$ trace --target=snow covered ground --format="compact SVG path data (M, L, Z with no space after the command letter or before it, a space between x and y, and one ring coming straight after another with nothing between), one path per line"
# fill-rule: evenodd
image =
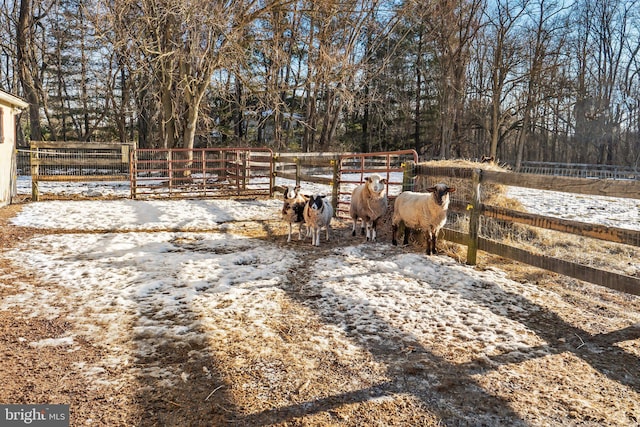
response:
M553 191L536 190L517 187L508 187L507 196L516 199L522 203L528 212L554 217L635 230L640 230L640 199L622 199L565 193ZM41 192L45 194L70 195L80 195L90 197L115 197L126 198L130 196L130 188L128 182L86 182L82 183L40 182L39 187ZM303 190L309 193L314 192L318 193L331 194L331 188L325 185L308 183L303 183ZM31 194L31 179L27 176L19 176L18 181L18 194ZM293 185L292 181L277 177L276 184L281 185ZM393 176L394 182L402 182L401 176ZM394 186L392 195L396 193L398 189Z
M188 380L176 365L133 367L135 360L154 355L167 343L181 341L217 342L219 347L243 341L254 346L257 338L268 349L279 333L270 326L270 319L282 311L282 302L291 299L286 290L292 269L305 268L308 292L317 295L316 316L332 320L313 331L312 344L316 349L340 352L345 359L386 342L404 342L456 363L468 363L508 355L513 360L533 351L542 359L554 356L553 341L527 320L533 311L572 309L556 293L509 279L505 273L496 268L480 271L443 256L428 257L384 243L364 244L357 238L329 250L322 257L309 264L310 244L284 244L234 233L248 222L277 220L281 206L281 200L204 200L144 201L121 199L115 200L49 201L27 204L13 221L13 225L63 231L36 237L2 254L35 275L48 286L20 283L21 292L1 300L0 309L28 316L52 318L64 316L75 325L74 331L63 336L31 342L31 346L56 346L71 353L79 336L90 336L110 353L96 366L79 364L75 367L98 384L125 381L139 369L144 369L166 387ZM578 197L568 204L566 194L541 200L525 190L509 192L531 211L640 230L640 200L629 200L611 210L611 201L596 202ZM631 312L600 319L598 328L610 331L640 323L640 313ZM606 387L615 387L632 402L630 411L640 414L640 393L598 372L592 372ZM128 188L92 183L60 189L70 191L128 195ZM519 414L525 419L532 416L535 425L553 424L553 401L535 415ZM119 378L107 374L115 367L133 366ZM587 408L594 396L583 395L573 405ZM612 420L629 420L622 409L612 408ZM560 395L565 387L579 391L580 383L558 384ZM585 311L575 316L590 320L594 314ZM479 413L469 413L467 421L481 420ZM429 388L433 379L426 375L423 386ZM602 332L588 329L591 322L583 323L586 333ZM11 277L0 277L0 284L13 282ZM299 348L301 361L306 354ZM530 388L532 395L541 391Z
M508 187L507 196L515 199L521 202L528 212L565 219L614 227L636 230L640 230L640 199L632 199L592 196L559 192L555 191L535 190L517 187Z

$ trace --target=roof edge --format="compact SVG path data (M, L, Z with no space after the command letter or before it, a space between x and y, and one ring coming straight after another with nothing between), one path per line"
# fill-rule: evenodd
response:
M24 109L28 107L29 105L27 102L20 98L16 96L10 94L1 90L0 91L0 101L4 101L4 102L12 105L13 106Z

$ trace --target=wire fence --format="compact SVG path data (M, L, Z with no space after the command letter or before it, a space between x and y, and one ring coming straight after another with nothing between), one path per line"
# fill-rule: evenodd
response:
M45 181L50 180L84 180L88 181L95 180L102 180L106 177L110 180L129 180L129 157L133 144L108 143L110 144L41 142L33 142L30 149L17 149L17 175L34 175L37 180Z
M121 174L124 178L129 173L128 152L124 158L121 150L114 152L114 146L100 149L92 147L91 143L83 143L86 148L60 148L45 150L37 149L41 157L40 166L43 175L66 175L77 176L116 175ZM628 166L546 162L524 161L519 172L530 174L587 178L626 180L640 180L640 170ZM32 171L32 163L31 159L33 151L29 149L17 149L17 174L21 176L30 176Z
M603 179L628 180L640 180L640 172L637 168L615 165L582 164L570 163L544 162L526 161L528 162L523 162L519 172L540 175L586 178Z
M130 155L135 144L129 143L100 143L78 142L53 142L31 141L30 150L21 150L24 156L24 151L28 154L31 179L31 196L33 201L40 201L40 183L53 182L130 181ZM17 169L24 173L26 168L24 157L17 162Z

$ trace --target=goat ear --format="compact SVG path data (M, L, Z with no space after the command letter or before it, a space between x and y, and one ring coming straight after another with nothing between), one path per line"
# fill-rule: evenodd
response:
M426 192L433 193L437 192L437 190L435 186L431 187L430 187L426 189Z
M384 184L388 184L388 180L385 178L386 179L382 179L380 182Z
M365 178L366 183L367 182L371 182L371 177L369 176Z
M448 192L451 193L455 192L456 190L456 188L454 187L450 187L449 189L448 187Z

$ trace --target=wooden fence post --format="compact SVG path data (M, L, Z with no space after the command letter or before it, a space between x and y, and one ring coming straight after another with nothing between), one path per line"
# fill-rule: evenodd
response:
M412 159L402 164L404 171L403 169L403 174L402 191L413 191L415 182L415 163Z
M38 180L39 172L39 154L37 145L32 143L30 147L30 160L31 168L32 190L32 201L39 201L39 184Z
M203 148L200 152L201 154L200 153L201 168L200 166L202 177L202 189L205 197L206 197L207 189L207 176L206 159L205 152ZM194 153L194 158L195 156L195 151Z
M338 200L338 193L340 181L339 170L340 172L340 162L339 155L335 155L334 158L330 162L332 166L332 171L333 175L332 182L332 204L334 211L334 216L337 216Z
M271 158L269 184L270 189L269 191L270 195L269 197L273 198L274 196L274 189L277 172L276 169L276 164L278 160L278 158L277 154L272 154Z
M476 265L477 259L478 239L480 228L481 199L480 190L480 185L482 177L482 169L474 169L472 172L472 200L466 209L470 209L469 230L469 237L467 257L467 265Z
M242 187L241 187L243 191L245 191L250 174L249 173L249 166L250 168L248 157L248 153L246 152L241 152L243 153L239 153L240 157L242 160Z
M137 193L137 156L135 146L134 149L130 151L129 160L129 165L130 187L130 196L132 199L136 199Z
M170 148L167 152L167 158L168 176L169 180L168 187L169 196L171 197L173 185L173 163L172 165L173 159L173 152Z

